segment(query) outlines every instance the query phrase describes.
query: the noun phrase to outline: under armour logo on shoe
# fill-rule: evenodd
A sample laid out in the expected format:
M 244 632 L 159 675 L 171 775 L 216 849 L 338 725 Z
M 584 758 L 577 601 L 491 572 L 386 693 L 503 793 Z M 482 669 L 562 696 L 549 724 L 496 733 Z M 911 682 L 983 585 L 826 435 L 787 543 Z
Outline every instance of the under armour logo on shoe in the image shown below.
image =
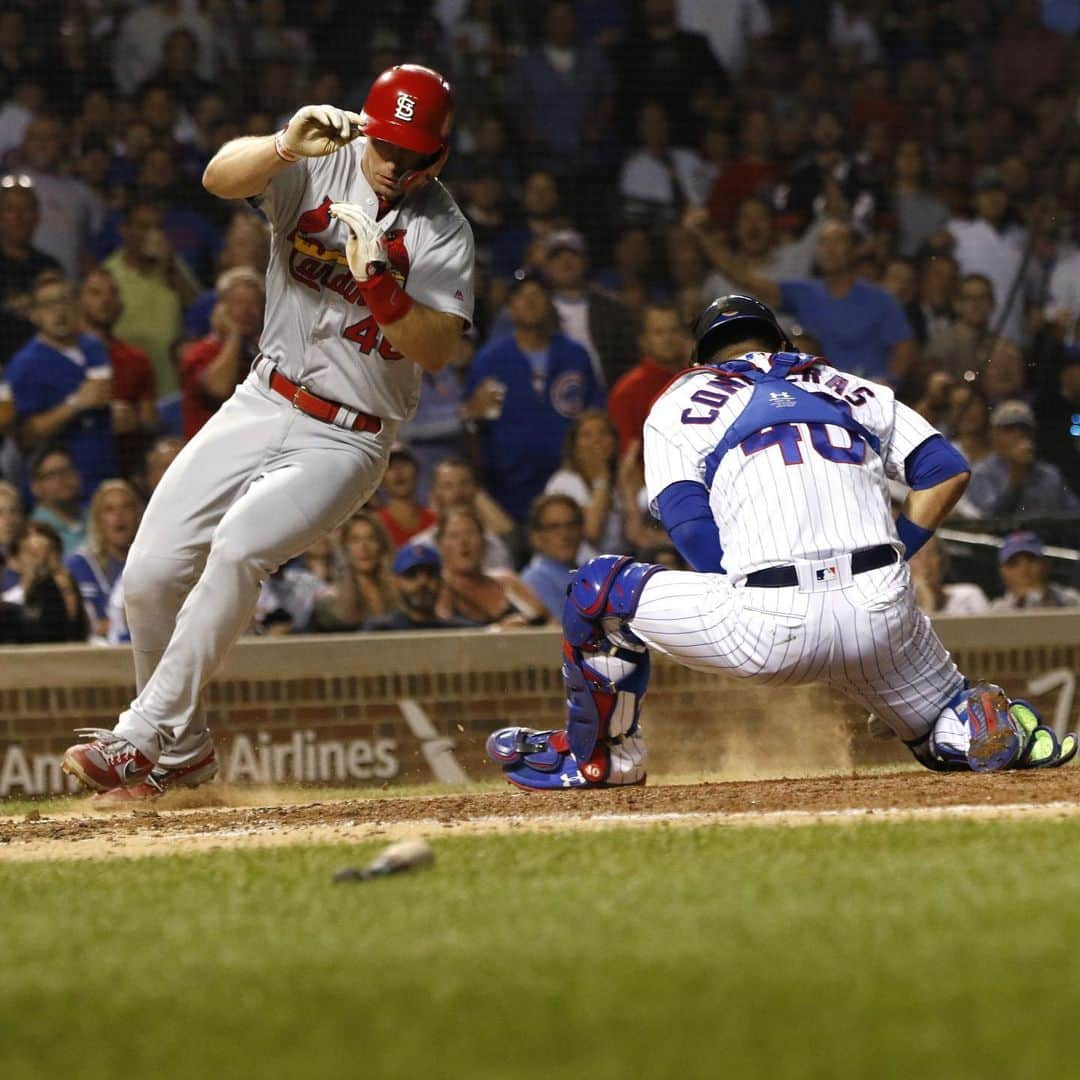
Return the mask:
M 560 778 L 563 787 L 568 788 L 575 786 L 584 786 L 586 782 L 585 778 L 580 773 L 561 773 Z

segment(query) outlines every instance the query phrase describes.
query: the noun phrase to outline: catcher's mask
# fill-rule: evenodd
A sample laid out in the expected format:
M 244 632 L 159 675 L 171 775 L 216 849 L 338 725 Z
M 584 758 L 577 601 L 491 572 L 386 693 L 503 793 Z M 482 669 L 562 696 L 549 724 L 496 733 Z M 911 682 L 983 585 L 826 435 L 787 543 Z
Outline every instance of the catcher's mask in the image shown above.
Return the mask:
M 421 65 L 405 64 L 387 69 L 376 79 L 369 92 L 361 113 L 361 129 L 365 135 L 425 155 L 425 160 L 417 167 L 402 174 L 397 186 L 405 192 L 426 178 L 438 175 L 449 152 L 449 136 L 453 120 L 454 100 L 451 85 L 437 72 Z
M 695 343 L 691 357 L 692 364 L 707 363 L 725 345 L 750 337 L 760 337 L 774 351 L 790 349 L 791 345 L 772 311 L 765 305 L 751 297 L 736 294 L 718 298 L 712 301 L 698 317 L 692 330 Z

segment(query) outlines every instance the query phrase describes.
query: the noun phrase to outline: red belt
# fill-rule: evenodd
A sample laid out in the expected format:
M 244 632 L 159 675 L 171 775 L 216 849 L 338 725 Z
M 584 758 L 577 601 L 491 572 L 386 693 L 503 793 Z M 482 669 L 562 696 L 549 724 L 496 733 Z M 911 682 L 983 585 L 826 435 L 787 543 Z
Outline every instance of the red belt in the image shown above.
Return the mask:
M 271 390 L 290 401 L 294 408 L 321 421 L 356 431 L 378 433 L 382 427 L 382 421 L 379 417 L 355 410 L 323 398 L 313 393 L 306 388 L 293 382 L 274 367 L 268 382 Z

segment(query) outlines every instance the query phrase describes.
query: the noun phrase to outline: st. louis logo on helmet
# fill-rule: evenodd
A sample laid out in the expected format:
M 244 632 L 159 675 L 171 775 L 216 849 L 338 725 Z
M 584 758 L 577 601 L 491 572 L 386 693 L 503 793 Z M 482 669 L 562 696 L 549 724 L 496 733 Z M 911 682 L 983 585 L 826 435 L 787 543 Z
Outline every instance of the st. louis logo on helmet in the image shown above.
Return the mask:
M 394 114 L 395 118 L 404 121 L 409 122 L 413 121 L 416 102 L 416 99 L 407 93 L 398 91 L 396 107 Z

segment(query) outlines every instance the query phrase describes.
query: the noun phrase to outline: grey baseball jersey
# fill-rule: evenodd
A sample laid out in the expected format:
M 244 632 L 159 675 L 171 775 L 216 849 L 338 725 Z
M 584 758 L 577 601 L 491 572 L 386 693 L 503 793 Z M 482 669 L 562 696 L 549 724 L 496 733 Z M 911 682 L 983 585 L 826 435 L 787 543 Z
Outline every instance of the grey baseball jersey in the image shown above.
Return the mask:
M 273 225 L 272 254 L 267 273 L 267 312 L 260 359 L 247 379 L 173 462 L 147 507 L 124 571 L 124 597 L 135 662 L 138 695 L 115 729 L 165 767 L 180 768 L 205 754 L 210 736 L 198 709 L 200 691 L 251 619 L 263 581 L 368 500 L 381 480 L 397 425 L 416 409 L 421 369 L 394 351 L 367 309 L 345 260 L 346 227 L 328 215 L 332 201 L 355 202 L 377 214 L 377 199 L 361 172 L 362 139 L 324 158 L 302 160 L 276 176 L 258 201 Z M 442 186 L 435 182 L 410 193 L 383 217 L 390 267 L 411 297 L 432 308 L 471 320 L 473 247 L 470 227 Z M 273 365 L 320 396 L 383 418 L 380 432 L 360 432 L 308 417 L 268 388 Z
M 360 138 L 326 157 L 304 159 L 277 175 L 256 202 L 272 225 L 271 259 L 267 274 L 266 321 L 259 348 L 288 377 L 326 398 L 387 419 L 403 421 L 412 417 L 419 399 L 421 368 L 403 359 L 385 338 L 365 305 L 345 259 L 348 228 L 328 213 L 332 202 L 357 203 L 375 219 L 379 202 L 359 166 L 366 139 Z M 412 298 L 435 310 L 457 315 L 470 324 L 473 316 L 473 241 L 471 227 L 444 187 L 436 180 L 391 208 L 378 222 L 386 235 L 390 270 Z

